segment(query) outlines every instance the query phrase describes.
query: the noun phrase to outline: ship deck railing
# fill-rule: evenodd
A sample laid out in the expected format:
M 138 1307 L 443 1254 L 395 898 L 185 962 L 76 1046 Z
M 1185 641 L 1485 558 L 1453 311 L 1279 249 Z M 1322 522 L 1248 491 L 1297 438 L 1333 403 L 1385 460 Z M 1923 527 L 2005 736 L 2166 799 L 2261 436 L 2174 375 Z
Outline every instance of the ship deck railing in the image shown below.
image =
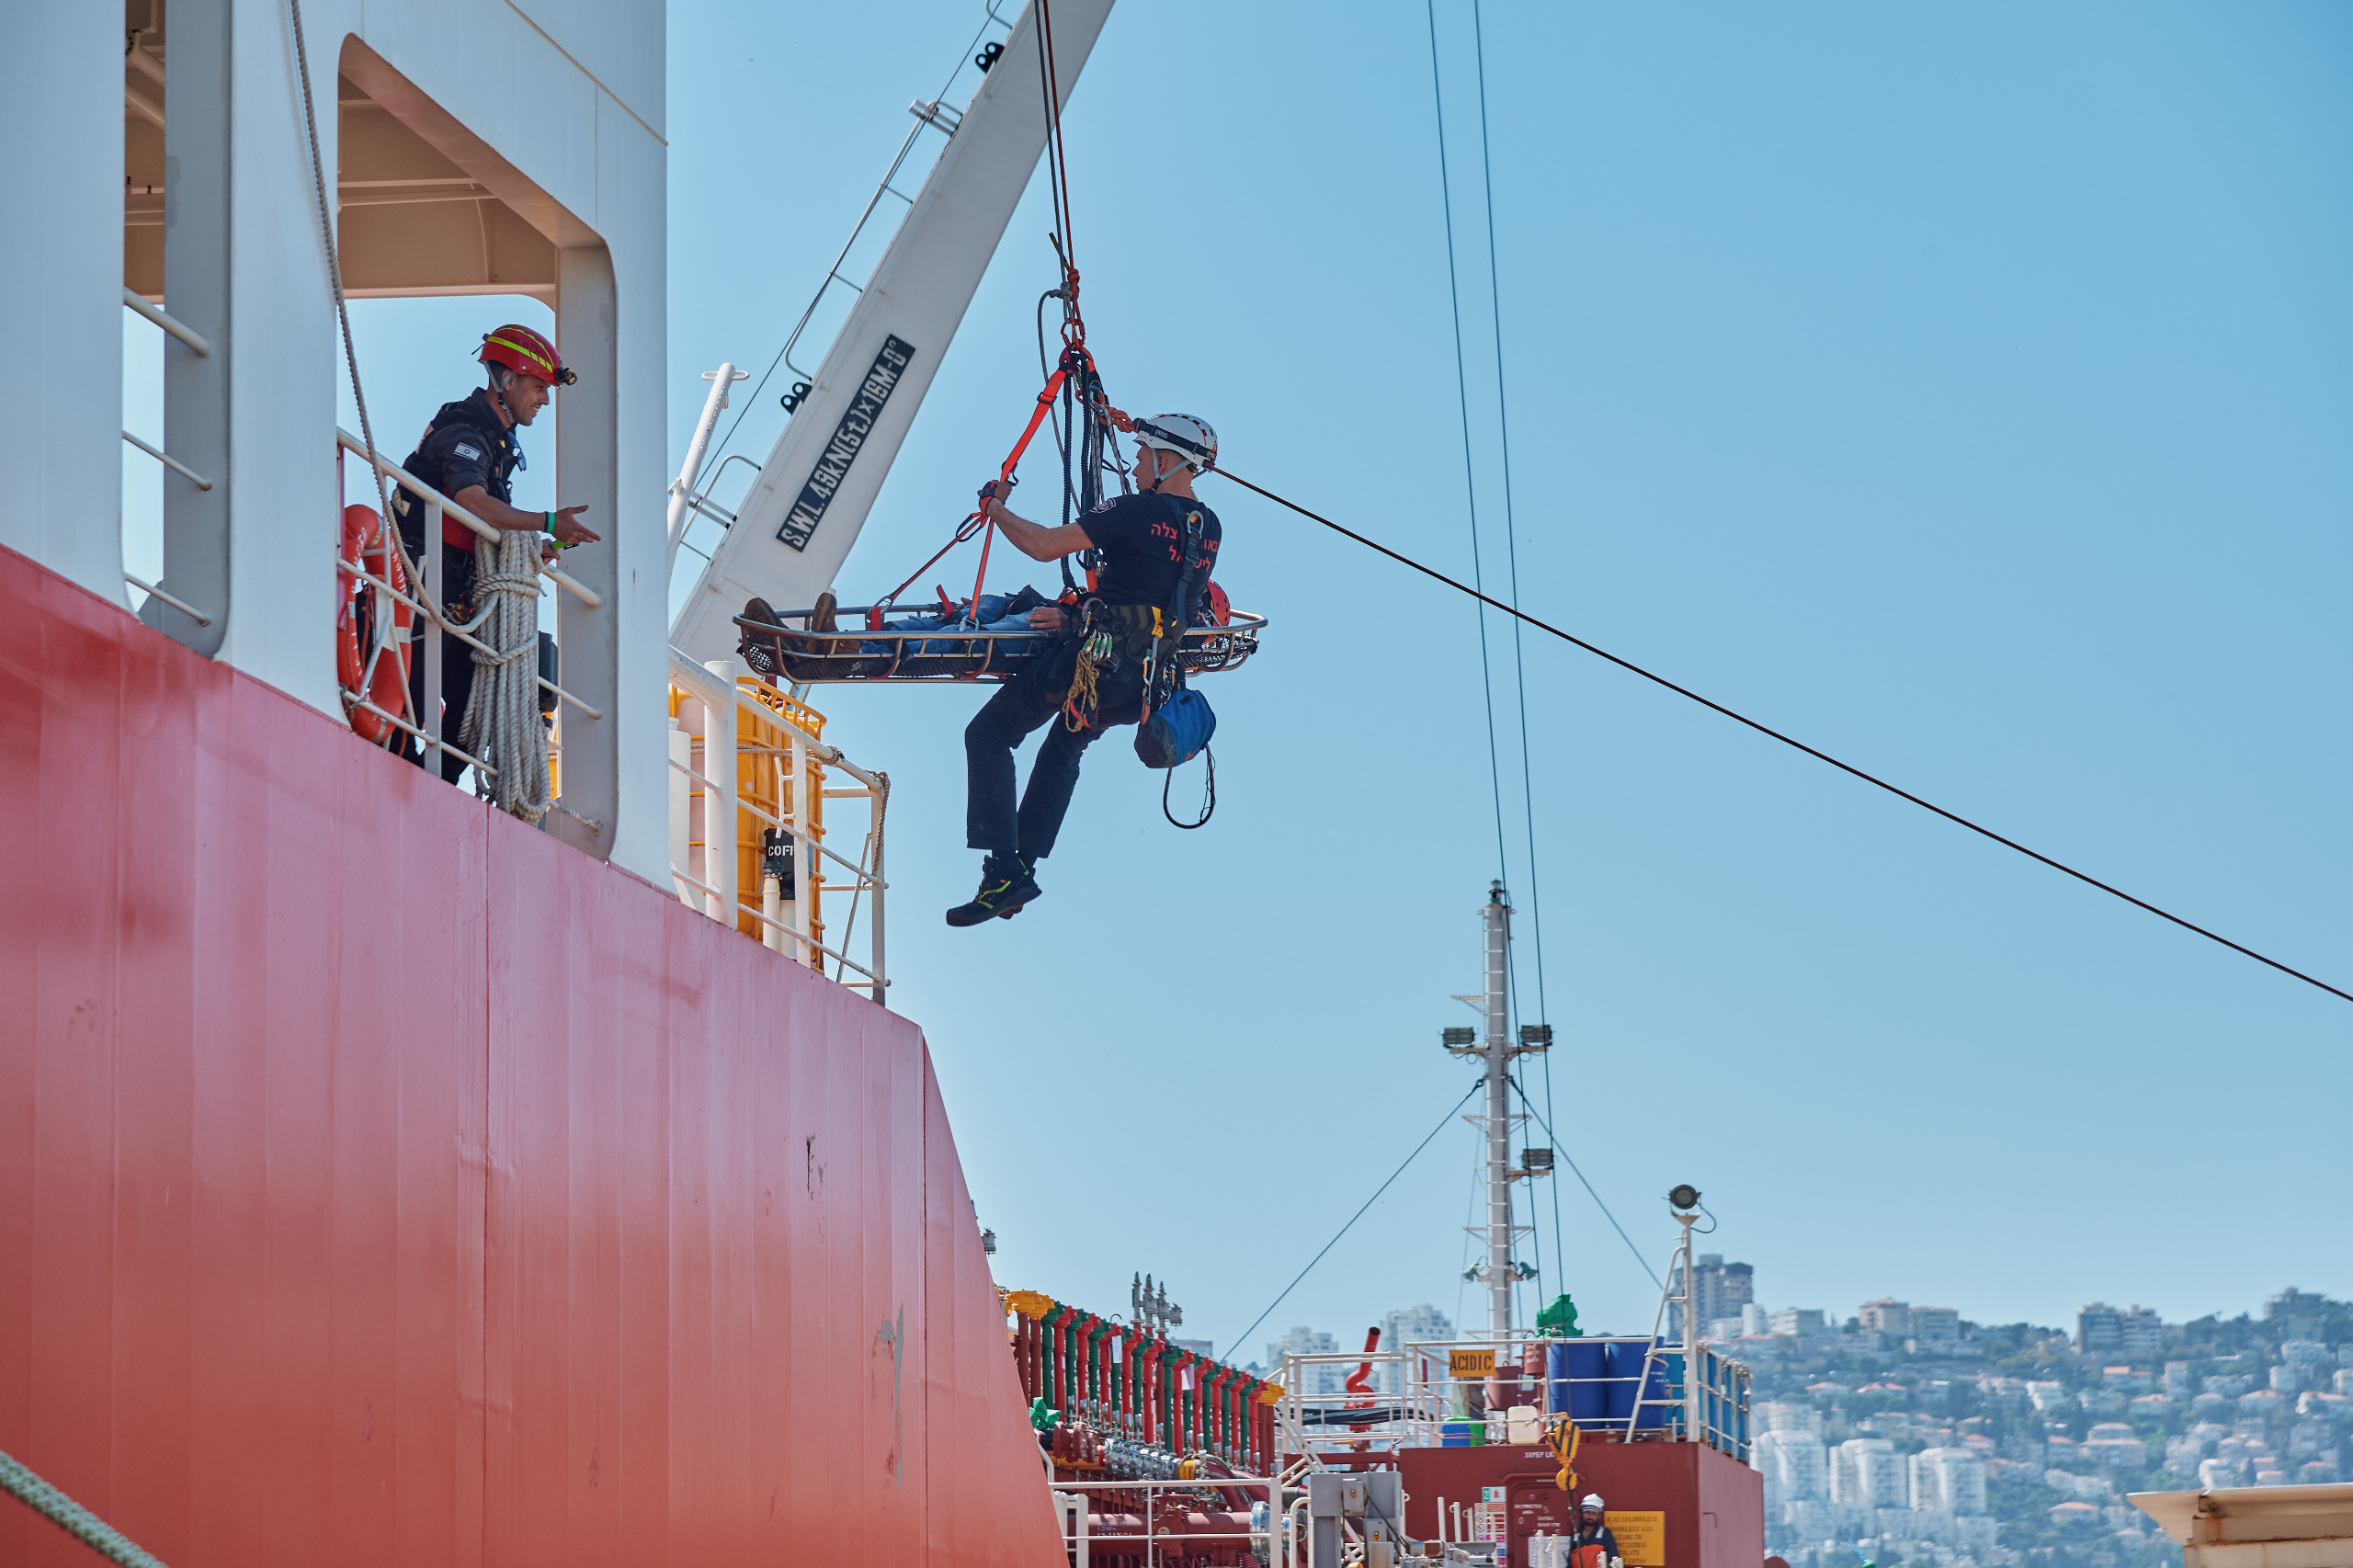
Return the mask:
M 880 1004 L 886 992 L 883 842 L 889 777 L 859 767 L 822 739 L 823 718 L 795 695 L 760 678 L 732 658 L 699 665 L 674 647 L 669 654 L 670 867 L 680 901 L 839 983 L 864 990 Z M 865 801 L 867 820 L 851 856 L 829 844 L 825 802 Z M 866 940 L 863 962 L 849 954 L 863 918 Z M 839 935 L 832 934 L 827 900 L 842 911 Z
M 1645 1335 L 1591 1335 L 1569 1341 L 1517 1334 L 1441 1340 L 1409 1340 L 1394 1351 L 1287 1353 L 1279 1379 L 1286 1392 L 1277 1410 L 1277 1444 L 1285 1454 L 1328 1456 L 1442 1445 L 1469 1438 L 1469 1428 L 1485 1424 L 1476 1441 L 1494 1442 L 1508 1438 L 1507 1407 L 1527 1404 L 1545 1415 L 1615 1406 L 1620 1414 L 1574 1416 L 1587 1434 L 1626 1441 L 1699 1441 L 1746 1463 L 1750 1451 L 1750 1377 L 1745 1366 L 1704 1342 L 1699 1346 L 1697 1385 L 1687 1387 L 1684 1346 Z M 1563 1343 L 1641 1348 L 1639 1370 L 1614 1375 L 1557 1379 L 1524 1370 L 1528 1348 Z M 1326 1369 L 1347 1373 L 1371 1363 L 1373 1392 L 1304 1392 L 1309 1382 L 1327 1382 Z M 1512 1385 L 1505 1410 L 1484 1403 L 1491 1383 Z
M 1185 1550 L 1209 1544 L 1249 1546 L 1260 1562 L 1304 1568 L 1302 1552 L 1279 1550 L 1302 1532 L 1284 1529 L 1279 1521 L 1280 1478 L 1237 1475 L 1174 1480 L 1148 1479 L 1054 1480 L 1051 1490 L 1058 1527 L 1070 1563 L 1087 1564 L 1097 1542 L 1108 1552 L 1162 1562 L 1171 1548 Z M 1158 1494 L 1172 1494 L 1182 1500 L 1218 1488 L 1264 1494 L 1268 1526 L 1238 1531 L 1166 1531 Z M 1145 1502 L 1143 1508 L 1120 1514 L 1120 1524 L 1133 1517 L 1142 1528 L 1098 1531 L 1094 1526 L 1097 1504 L 1111 1517 L 1113 1509 L 1134 1501 Z M 1136 1494 L 1133 1499 L 1119 1496 L 1123 1493 Z
M 370 701 L 366 691 L 341 691 L 347 708 L 369 713 L 420 743 L 427 770 L 438 775 L 444 755 L 457 757 L 488 778 L 496 776 L 491 765 L 460 749 L 447 735 L 440 697 L 445 658 L 472 656 L 466 649 L 499 653 L 470 631 L 444 621 L 430 607 L 444 605 L 442 519 L 450 518 L 483 540 L 497 542 L 503 532 L 338 426 L 336 433 L 337 494 L 345 494 L 344 454 L 356 455 L 380 473 L 390 487 L 410 493 L 425 506 L 423 536 L 428 544 L 415 562 L 421 594 L 368 571 L 362 563 L 337 568 L 374 590 L 385 613 L 395 599 L 415 617 L 418 639 L 410 645 L 409 657 L 423 664 L 423 688 L 429 696 L 422 714 L 393 713 Z M 604 717 L 599 710 L 542 673 L 537 682 L 552 710 L 548 744 L 557 810 L 564 810 L 561 795 L 562 709 L 567 704 L 593 721 Z M 563 590 L 589 609 L 602 609 L 604 597 L 549 562 L 541 562 L 542 593 Z M 379 520 L 388 540 L 395 524 L 384 517 Z M 372 686 L 372 668 L 363 674 L 362 686 Z M 167 601 L 193 615 L 194 611 L 165 596 Z M 447 644 L 451 638 L 463 646 L 453 651 Z

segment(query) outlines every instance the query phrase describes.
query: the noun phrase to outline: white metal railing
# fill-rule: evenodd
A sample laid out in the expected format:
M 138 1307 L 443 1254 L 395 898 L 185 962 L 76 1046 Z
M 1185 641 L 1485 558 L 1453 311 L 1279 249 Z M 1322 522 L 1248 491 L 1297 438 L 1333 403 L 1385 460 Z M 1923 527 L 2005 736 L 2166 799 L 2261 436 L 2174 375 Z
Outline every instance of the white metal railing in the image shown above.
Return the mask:
M 212 482 L 125 428 L 121 433 L 124 441 L 187 478 L 200 491 L 210 491 Z M 211 626 L 213 619 L 188 602 L 126 570 L 122 574 L 125 582 L 188 615 L 200 626 Z M 125 290 L 126 302 L 136 302 L 142 313 L 166 321 L 170 320 Z M 199 353 L 210 353 L 207 346 Z
M 122 299 L 125 305 L 188 347 L 199 357 L 209 357 L 212 351 L 210 341 L 182 323 L 125 286 L 122 290 Z
M 210 492 L 213 482 L 126 429 L 121 432 L 125 441 L 189 480 L 199 491 Z
M 730 392 L 734 383 L 748 379 L 748 372 L 736 370 L 732 362 L 723 362 L 716 371 L 704 373 L 704 379 L 713 383 L 677 477 L 670 488 L 666 523 L 668 561 L 673 568 L 691 513 L 719 511 L 722 527 L 733 526 L 734 515 L 710 506 L 693 492 L 718 415 L 728 406 Z
M 669 737 L 671 874 L 681 900 L 716 920 L 754 929 L 763 944 L 824 973 L 830 960 L 833 980 L 864 989 L 879 1003 L 886 992 L 883 836 L 889 786 L 888 777 L 859 767 L 818 736 L 819 717 L 787 692 L 760 680 L 734 658 L 699 665 L 674 648 L 668 660 L 675 713 Z M 869 816 L 855 858 L 825 843 L 824 801 L 865 800 Z M 824 902 L 847 898 L 841 933 L 831 940 Z M 867 923 L 868 954 L 863 963 L 847 956 L 861 916 Z M 756 858 L 757 887 L 747 887 L 739 864 L 747 852 Z M 790 887 L 777 854 L 790 844 Z
M 1319 1462 L 1323 1455 L 1451 1444 L 1518 1441 L 1507 1426 L 1509 1407 L 1532 1406 L 1540 1426 L 1548 1417 L 1567 1415 L 1586 1431 L 1634 1439 L 1700 1440 L 1745 1462 L 1750 1451 L 1750 1384 L 1747 1368 L 1703 1345 L 1699 1348 L 1697 1383 L 1687 1384 L 1684 1347 L 1652 1336 L 1596 1336 L 1564 1340 L 1517 1335 L 1408 1342 L 1398 1350 L 1288 1354 L 1279 1378 L 1286 1392 L 1277 1409 L 1277 1450 Z M 1552 1378 L 1548 1361 L 1531 1367 L 1530 1347 L 1579 1346 L 1604 1363 L 1601 1373 Z M 1306 1392 L 1323 1368 L 1353 1369 L 1369 1362 L 1373 1369 L 1370 1392 Z
M 1186 1479 L 1054 1480 L 1051 1483 L 1060 1532 L 1071 1568 L 1087 1568 L 1092 1548 L 1099 1543 L 1107 1554 L 1142 1558 L 1146 1562 L 1159 1562 L 1161 1547 L 1260 1545 L 1266 1550 L 1259 1561 L 1272 1562 L 1281 1537 L 1294 1534 L 1280 1528 L 1280 1477 L 1206 1476 Z M 1171 1530 L 1165 1508 L 1154 1506 L 1158 1493 L 1197 1494 L 1228 1488 L 1265 1494 L 1263 1517 L 1254 1506 L 1250 1526 L 1243 1529 Z M 1109 1494 L 1099 1519 L 1092 1506 L 1091 1493 Z M 1137 1494 L 1133 1499 L 1119 1497 L 1121 1493 Z
M 501 531 L 380 454 L 373 452 L 358 437 L 338 426 L 336 434 L 339 448 L 372 463 L 396 487 L 409 491 L 426 505 L 426 535 L 428 542 L 438 541 L 440 518 L 445 514 L 484 540 L 495 542 L 502 537 Z M 550 562 L 541 562 L 540 573 L 588 608 L 603 608 L 604 598 Z
M 127 583 L 188 615 L 200 626 L 210 626 L 213 620 L 191 605 L 126 570 L 122 574 Z
M 444 735 L 445 724 L 463 716 L 444 713 L 440 698 L 447 638 L 489 654 L 499 653 L 473 634 L 487 613 L 486 608 L 463 623 L 449 620 L 437 609 L 444 605 L 442 528 L 447 516 L 483 540 L 497 542 L 502 532 L 338 426 L 337 431 L 337 494 L 343 492 L 343 458 L 347 451 L 371 464 L 392 487 L 408 491 L 425 506 L 420 559 L 414 563 L 421 581 L 421 595 L 358 564 L 338 568 L 375 590 L 377 631 L 367 653 L 358 689 L 341 692 L 348 709 L 371 714 L 421 743 L 426 767 L 438 772 L 443 754 L 456 757 L 487 777 L 495 777 L 489 764 L 460 750 Z M 408 656 L 422 663 L 424 713 L 409 713 L 404 694 L 402 712 L 392 712 L 370 699 L 378 664 L 392 647 L 392 606 L 404 606 L 417 621 Z M 540 574 L 589 608 L 603 608 L 604 597 L 544 560 Z M 539 687 L 594 720 L 604 716 L 598 710 L 556 682 L 540 676 Z M 550 754 L 560 762 L 563 730 L 559 717 L 550 737 Z M 395 524 L 392 518 L 380 519 L 388 559 Z
M 1276 1445 L 1279 1453 L 1310 1456 L 1335 1452 L 1392 1451 L 1401 1448 L 1438 1446 L 1446 1406 L 1439 1388 L 1416 1374 L 1417 1346 L 1398 1351 L 1287 1353 L 1278 1381 L 1285 1392 L 1276 1407 Z M 1375 1387 L 1367 1392 L 1307 1391 L 1326 1381 L 1326 1369 L 1349 1374 L 1369 1364 Z

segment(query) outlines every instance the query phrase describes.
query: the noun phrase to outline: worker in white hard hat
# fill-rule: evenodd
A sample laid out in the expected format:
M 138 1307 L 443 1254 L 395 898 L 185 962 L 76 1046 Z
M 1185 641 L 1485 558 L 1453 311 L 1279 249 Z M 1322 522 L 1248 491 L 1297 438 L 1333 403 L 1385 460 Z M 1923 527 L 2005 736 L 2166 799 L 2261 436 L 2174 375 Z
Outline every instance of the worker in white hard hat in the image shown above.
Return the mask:
M 1587 1493 L 1581 1501 L 1577 1524 L 1571 1533 L 1571 1562 L 1574 1568 L 1621 1568 L 1619 1545 L 1605 1521 L 1606 1505 L 1600 1494 Z
M 1092 665 L 1093 703 L 1063 722 L 1077 659 L 1092 656 L 1065 642 L 1054 655 L 1037 653 L 991 698 L 964 732 L 968 761 L 968 845 L 986 854 L 979 891 L 972 901 L 948 911 L 949 925 L 964 927 L 1011 915 L 1040 894 L 1034 868 L 1052 848 L 1088 746 L 1108 728 L 1139 722 L 1144 693 L 1135 629 L 1150 634 L 1155 619 L 1189 584 L 1194 603 L 1177 608 L 1176 633 L 1200 618 L 1222 536 L 1220 520 L 1193 493 L 1192 480 L 1214 464 L 1217 437 L 1206 422 L 1186 415 L 1165 415 L 1134 421 L 1136 494 L 1111 497 L 1074 523 L 1047 528 L 1018 517 L 1005 506 L 1006 484 L 994 481 L 982 491 L 983 509 L 1015 548 L 1040 562 L 1091 551 L 1096 558 L 1086 608 L 1098 629 L 1117 629 L 1120 646 Z M 1051 723 L 1016 810 L 1014 752 L 1024 737 Z M 1043 630 L 1074 631 L 1070 610 L 1049 607 L 1030 612 L 1029 623 Z

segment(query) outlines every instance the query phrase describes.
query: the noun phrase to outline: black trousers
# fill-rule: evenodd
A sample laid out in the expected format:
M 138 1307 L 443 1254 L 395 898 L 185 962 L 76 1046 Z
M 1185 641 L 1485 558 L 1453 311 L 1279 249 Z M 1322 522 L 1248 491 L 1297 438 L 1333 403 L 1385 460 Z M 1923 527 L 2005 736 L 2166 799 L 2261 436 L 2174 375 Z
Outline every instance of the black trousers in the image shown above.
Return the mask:
M 444 705 L 440 733 L 444 741 L 454 744 L 470 701 L 475 673 L 472 648 L 459 639 L 444 635 L 441 701 Z M 444 544 L 443 549 L 443 592 L 454 611 L 472 599 L 476 563 L 475 552 Z M 421 640 L 411 644 L 409 679 L 412 722 L 426 729 L 425 642 Z M 469 765 L 445 750 L 441 755 L 441 770 L 446 781 L 456 784 Z M 424 766 L 424 742 L 408 736 L 404 754 L 420 767 Z M 456 618 L 462 621 L 472 614 L 468 607 Z
M 1085 750 L 1108 728 L 1136 722 L 1142 714 L 1142 675 L 1132 662 L 1099 676 L 1097 722 L 1074 733 L 1061 717 L 1072 661 L 1050 653 L 1032 656 L 1018 674 L 1000 687 L 967 726 L 965 739 L 968 765 L 968 846 L 998 855 L 1050 856 L 1077 781 Z M 1037 754 L 1027 788 L 1016 811 L 1014 749 L 1029 734 L 1048 723 L 1051 725 Z

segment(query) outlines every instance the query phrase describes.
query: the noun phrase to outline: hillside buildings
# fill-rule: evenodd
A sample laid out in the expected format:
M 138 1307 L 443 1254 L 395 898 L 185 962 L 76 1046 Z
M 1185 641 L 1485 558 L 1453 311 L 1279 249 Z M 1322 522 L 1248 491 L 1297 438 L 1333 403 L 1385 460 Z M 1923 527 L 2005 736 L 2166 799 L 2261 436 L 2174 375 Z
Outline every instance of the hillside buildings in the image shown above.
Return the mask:
M 2120 1310 L 2097 1302 L 2086 1305 L 2079 1312 L 2075 1345 L 2079 1354 L 2114 1354 L 2128 1360 L 2151 1358 L 2160 1354 L 2164 1346 L 2165 1327 L 2157 1312 L 2135 1305 Z
M 1940 1446 L 1908 1454 L 1891 1437 L 1859 1436 L 1827 1447 L 1823 1440 L 1823 1412 L 1812 1403 L 1772 1400 L 1755 1406 L 1755 1464 L 1763 1476 L 1768 1541 L 1778 1549 L 1867 1538 L 1917 1544 L 1948 1555 L 1957 1551 L 1991 1554 L 1997 1546 L 1998 1528 L 1989 1512 L 1986 1466 L 1983 1456 L 1964 1447 Z
M 1384 1351 L 1399 1350 L 1418 1342 L 1441 1342 L 1455 1337 L 1454 1326 L 1448 1314 L 1427 1302 L 1383 1313 L 1378 1323 L 1381 1330 L 1380 1348 Z M 1373 1386 L 1383 1393 L 1394 1394 L 1401 1392 L 1400 1369 L 1392 1362 L 1376 1366 Z
M 1267 1343 L 1267 1364 L 1279 1378 L 1286 1354 L 1322 1354 L 1337 1352 L 1341 1347 L 1332 1334 L 1296 1324 L 1279 1339 Z M 1297 1382 L 1301 1392 L 1309 1394 L 1336 1394 L 1343 1392 L 1347 1371 L 1337 1364 L 1323 1364 L 1302 1369 Z

